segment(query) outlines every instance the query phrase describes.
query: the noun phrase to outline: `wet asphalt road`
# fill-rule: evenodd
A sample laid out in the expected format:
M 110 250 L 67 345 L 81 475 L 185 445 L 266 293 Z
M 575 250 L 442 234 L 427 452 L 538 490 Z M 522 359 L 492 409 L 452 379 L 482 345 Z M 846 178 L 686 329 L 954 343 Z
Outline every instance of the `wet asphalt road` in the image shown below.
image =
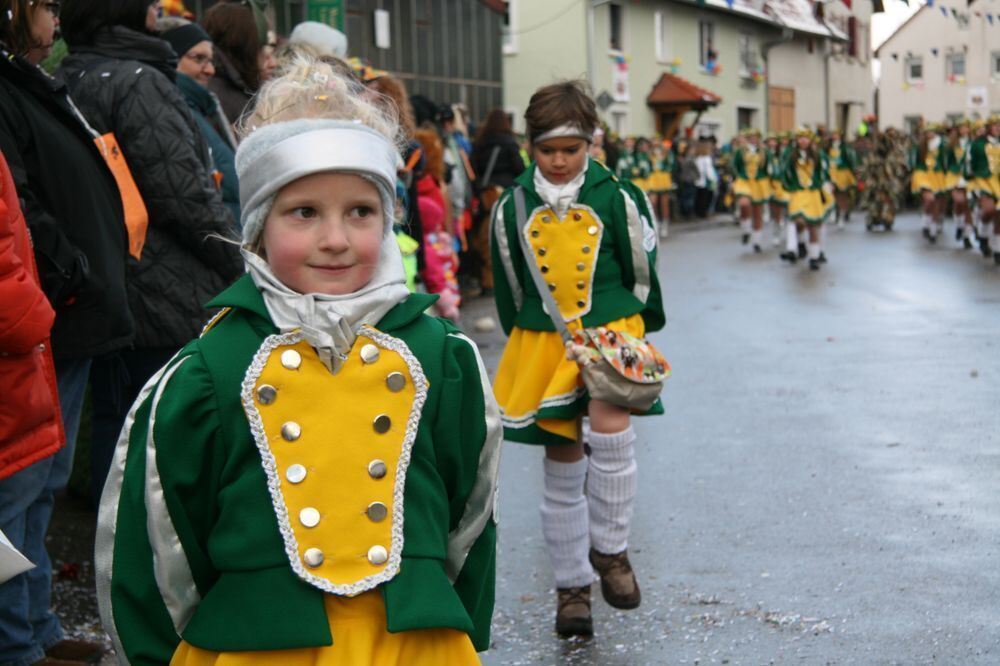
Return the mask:
M 829 265 L 818 273 L 782 264 L 773 249 L 755 257 L 738 244 L 738 229 L 729 225 L 701 229 L 679 224 L 662 248 L 660 268 L 669 326 L 651 337 L 673 363 L 665 394 L 666 416 L 637 420 L 640 486 L 631 550 L 644 592 L 641 608 L 623 613 L 595 601 L 596 636 L 588 641 L 559 639 L 553 632 L 554 594 L 539 526 L 540 450 L 507 444 L 502 462 L 501 541 L 493 650 L 483 658 L 486 664 L 983 664 L 1000 662 L 1000 269 L 949 242 L 927 247 L 910 214 L 892 234 L 868 234 L 859 221 L 828 235 Z M 58 582 L 57 603 L 71 628 L 90 636 L 95 624 L 86 553 L 88 513 L 64 500 L 57 515 L 57 565 L 74 560 L 81 565 Z M 492 370 L 504 344 L 502 333 L 474 334 Z M 465 307 L 466 324 L 492 309 L 490 301 L 478 300 Z

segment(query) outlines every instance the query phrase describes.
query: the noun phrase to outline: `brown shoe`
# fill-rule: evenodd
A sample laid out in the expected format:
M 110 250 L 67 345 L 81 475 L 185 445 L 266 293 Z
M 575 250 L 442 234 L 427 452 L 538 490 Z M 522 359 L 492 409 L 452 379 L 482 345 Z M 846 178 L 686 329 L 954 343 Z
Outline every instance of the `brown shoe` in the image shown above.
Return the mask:
M 46 657 L 54 660 L 81 663 L 98 663 L 104 653 L 104 649 L 100 644 L 72 639 L 65 639 L 45 650 Z
M 608 604 L 615 608 L 624 610 L 637 608 L 640 604 L 641 598 L 639 587 L 627 555 L 627 550 L 613 555 L 602 554 L 591 548 L 589 555 L 590 562 L 598 573 L 601 580 L 601 589 L 603 597 Z
M 562 636 L 591 636 L 593 632 L 593 626 L 591 614 L 590 585 L 580 587 L 557 589 L 558 597 L 558 603 L 556 619 L 556 632 Z

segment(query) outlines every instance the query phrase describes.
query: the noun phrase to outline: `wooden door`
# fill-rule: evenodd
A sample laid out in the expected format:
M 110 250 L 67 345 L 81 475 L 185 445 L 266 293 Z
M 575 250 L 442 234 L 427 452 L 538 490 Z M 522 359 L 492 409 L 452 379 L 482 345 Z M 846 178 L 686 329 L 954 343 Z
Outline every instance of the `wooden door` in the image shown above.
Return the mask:
M 793 131 L 795 127 L 795 89 L 769 86 L 769 131 Z

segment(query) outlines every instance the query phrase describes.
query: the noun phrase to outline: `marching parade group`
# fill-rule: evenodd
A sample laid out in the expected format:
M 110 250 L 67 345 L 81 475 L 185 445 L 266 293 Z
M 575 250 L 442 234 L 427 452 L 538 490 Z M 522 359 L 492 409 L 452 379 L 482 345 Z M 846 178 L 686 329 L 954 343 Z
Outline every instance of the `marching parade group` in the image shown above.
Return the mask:
M 818 270 L 825 261 L 824 234 L 826 222 L 844 226 L 856 205 L 865 211 L 868 230 L 892 230 L 896 214 L 910 195 L 920 203 L 922 234 L 931 243 L 937 243 L 949 213 L 954 223 L 956 240 L 969 250 L 977 246 L 983 256 L 1000 264 L 1000 220 L 995 212 L 1000 193 L 1000 115 L 986 119 L 957 121 L 948 125 L 929 123 L 912 139 L 894 128 L 878 131 L 867 117 L 862 134 L 851 142 L 842 132 L 802 127 L 793 132 L 770 133 L 765 137 L 756 129 L 745 129 L 706 166 L 723 174 L 714 180 L 730 183 L 721 207 L 731 206 L 740 226 L 742 243 L 757 253 L 764 252 L 764 223 L 769 220 L 773 227 L 775 245 L 784 245 L 779 258 L 792 264 L 806 259 L 811 270 Z M 670 198 L 678 193 L 674 174 L 682 171 L 686 148 L 683 139 L 675 150 L 671 141 L 657 142 L 642 138 L 626 138 L 614 166 L 618 178 L 629 179 L 647 193 L 663 225 L 669 217 Z

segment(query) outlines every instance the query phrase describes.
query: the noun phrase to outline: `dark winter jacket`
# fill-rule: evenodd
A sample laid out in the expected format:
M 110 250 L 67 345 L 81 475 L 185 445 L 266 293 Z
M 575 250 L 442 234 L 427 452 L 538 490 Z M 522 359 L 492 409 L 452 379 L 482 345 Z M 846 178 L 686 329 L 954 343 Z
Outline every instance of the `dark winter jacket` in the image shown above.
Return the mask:
M 28 230 L 22 214 L 12 178 L 4 160 L 0 156 L 0 304 L 0 378 L 0 476 L 1 480 L 60 450 L 65 440 L 60 413 L 55 372 L 49 341 L 49 335 L 55 315 L 40 286 Z
M 229 122 L 235 125 L 246 109 L 252 97 L 253 93 L 244 82 L 242 78 L 225 54 L 220 49 L 215 48 L 214 55 L 215 76 L 209 81 L 208 89 L 216 95 Z
M 130 167 L 149 214 L 149 226 L 141 261 L 129 263 L 128 299 L 137 325 L 135 348 L 178 348 L 199 334 L 207 316 L 202 306 L 243 272 L 237 247 L 216 237 L 235 238 L 235 225 L 213 180 L 210 151 L 183 96 L 173 82 L 176 59 L 167 41 L 118 26 L 95 33 L 89 45 L 70 44 L 70 54 L 62 63 L 57 73 L 66 81 L 83 114 L 99 132 L 113 132 Z
M 475 187 L 477 192 L 481 192 L 484 188 L 491 186 L 505 189 L 512 186 L 515 178 L 526 169 L 516 141 L 512 135 L 499 133 L 485 136 L 479 139 L 473 146 L 472 162 L 473 170 L 477 176 Z M 490 157 L 493 152 L 494 147 L 499 147 L 496 163 L 491 174 L 487 174 Z M 489 183 L 483 181 L 489 175 Z
M 240 216 L 239 190 L 234 158 L 236 146 L 227 120 L 215 95 L 190 77 L 177 71 L 176 84 L 183 94 L 211 151 L 214 166 L 221 176 L 221 189 L 223 201 L 235 221 L 239 222 Z
M 129 345 L 134 329 L 126 295 L 127 238 L 118 186 L 95 145 L 94 138 L 70 104 L 65 86 L 44 73 L 41 69 L 0 49 L 0 149 L 9 165 L 31 235 L 43 289 L 57 312 L 52 335 L 53 352 L 58 359 L 82 359 L 104 354 Z

